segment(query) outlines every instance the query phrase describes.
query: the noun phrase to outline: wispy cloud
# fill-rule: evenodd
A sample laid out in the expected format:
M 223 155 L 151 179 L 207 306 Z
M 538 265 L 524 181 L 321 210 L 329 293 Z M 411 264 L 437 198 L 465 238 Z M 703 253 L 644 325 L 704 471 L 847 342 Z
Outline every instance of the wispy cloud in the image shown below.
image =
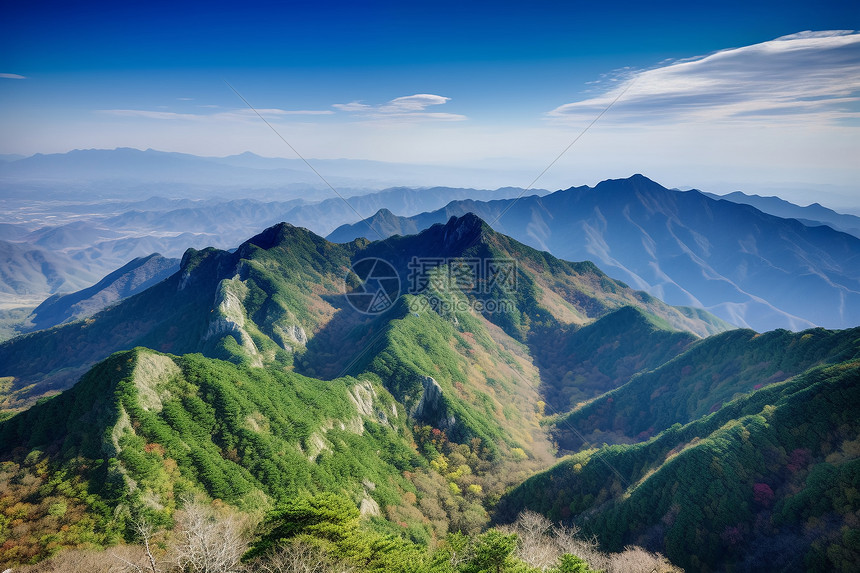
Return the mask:
M 431 106 L 442 105 L 448 102 L 451 98 L 432 94 L 416 94 L 396 98 L 384 104 L 376 105 L 370 105 L 359 102 L 352 102 L 344 104 L 335 104 L 331 106 L 340 111 L 371 119 L 384 120 L 421 121 L 462 121 L 468 119 L 463 115 L 450 113 L 425 111 Z
M 246 120 L 259 121 L 257 115 L 251 110 L 244 108 L 221 112 L 205 114 L 180 113 L 164 111 L 129 109 L 116 109 L 98 110 L 99 113 L 124 117 L 137 117 L 150 119 L 163 120 L 202 121 Z M 286 116 L 303 115 L 331 115 L 336 112 L 329 110 L 286 110 L 274 108 L 255 110 L 265 117 L 272 119 Z M 199 106 L 210 108 L 216 108 L 219 106 Z
M 287 110 L 272 108 L 266 109 L 257 109 L 256 111 L 263 115 L 281 116 L 296 115 L 331 115 L 335 113 L 331 110 Z M 253 111 L 243 109 L 241 113 L 249 113 L 255 115 Z
M 220 106 L 210 105 L 202 105 L 197 107 L 213 109 L 211 113 L 183 113 L 164 110 L 140 109 L 110 109 L 96 110 L 100 113 L 120 117 L 133 117 L 157 120 L 192 121 L 198 122 L 213 121 L 259 121 L 258 113 L 268 120 L 285 120 L 290 117 L 309 116 L 330 116 L 340 112 L 374 121 L 406 122 L 415 121 L 465 121 L 465 116 L 457 114 L 427 111 L 428 107 L 445 104 L 451 98 L 430 94 L 415 94 L 394 99 L 384 104 L 370 105 L 359 102 L 332 105 L 332 109 L 302 109 L 294 110 L 275 108 L 258 108 L 254 110 L 243 108 L 215 111 Z
M 111 109 L 107 110 L 97 110 L 101 113 L 115 116 L 130 117 L 138 117 L 150 119 L 165 120 L 196 120 L 207 117 L 202 115 L 194 114 L 185 114 L 172 112 L 145 110 L 123 109 Z
M 26 79 L 26 76 L 10 73 L 0 73 L 0 79 Z
M 598 96 L 560 106 L 547 114 L 552 119 L 583 121 L 595 117 L 624 89 L 629 89 L 603 120 L 620 123 L 663 124 L 677 122 L 744 122 L 779 121 L 829 123 L 860 118 L 860 34 L 852 31 L 811 32 L 807 31 L 754 45 L 720 51 L 706 56 L 668 63 L 652 69 L 641 71 L 622 71 L 613 83 L 612 89 Z

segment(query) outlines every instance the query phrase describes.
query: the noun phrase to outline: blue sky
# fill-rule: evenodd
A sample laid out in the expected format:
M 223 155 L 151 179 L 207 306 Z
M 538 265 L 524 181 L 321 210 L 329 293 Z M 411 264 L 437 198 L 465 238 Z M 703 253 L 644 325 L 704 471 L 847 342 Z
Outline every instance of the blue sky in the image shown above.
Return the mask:
M 522 167 L 522 179 L 509 184 L 525 186 L 622 91 L 618 101 L 537 184 L 557 188 L 641 172 L 667 185 L 722 191 L 777 192 L 795 201 L 859 206 L 856 159 L 860 154 L 860 43 L 860 9 L 857 2 L 722 2 L 697 6 L 689 2 L 427 2 L 198 4 L 140 3 L 5 3 L 0 11 L 0 153 L 61 152 L 76 148 L 136 147 L 221 156 L 248 150 L 264 155 L 290 157 L 290 152 L 224 83 L 229 80 L 306 158 L 340 157 L 443 164 Z

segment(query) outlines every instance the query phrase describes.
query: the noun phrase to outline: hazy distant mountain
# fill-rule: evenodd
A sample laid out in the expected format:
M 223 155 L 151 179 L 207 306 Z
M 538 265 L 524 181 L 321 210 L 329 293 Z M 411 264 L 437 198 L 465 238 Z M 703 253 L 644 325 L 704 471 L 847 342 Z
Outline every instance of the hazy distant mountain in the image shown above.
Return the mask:
M 723 195 L 708 193 L 703 194 L 715 199 L 724 199 L 737 203 L 751 205 L 763 212 L 785 218 L 794 218 L 811 226 L 826 224 L 837 230 L 845 232 L 860 238 L 860 217 L 853 215 L 839 213 L 816 203 L 803 207 L 794 204 L 775 196 L 765 197 L 757 195 L 750 195 L 738 191 Z
M 0 240 L 8 240 L 13 241 L 23 239 L 28 233 L 27 229 L 20 225 L 5 223 L 0 223 Z
M 27 295 L 56 292 L 61 290 L 74 291 L 91 285 L 99 276 L 68 259 L 37 246 L 0 241 L 0 293 Z
M 415 215 L 427 211 L 438 209 L 452 201 L 482 200 L 486 201 L 515 198 L 523 193 L 522 188 L 504 187 L 495 190 L 440 187 L 418 188 L 397 187 L 370 194 L 348 197 L 344 200 L 338 198 L 328 199 L 319 203 L 301 205 L 285 213 L 283 220 L 309 229 L 324 236 L 330 233 L 340 225 L 356 220 L 356 216 L 375 213 L 381 209 L 406 215 Z M 547 194 L 546 190 L 531 190 L 530 194 L 539 195 Z M 374 239 L 382 238 L 377 234 Z M 427 227 L 422 225 L 419 230 Z
M 809 227 L 797 221 L 769 215 L 747 205 L 710 198 L 697 191 L 669 190 L 639 174 L 628 179 L 604 181 L 593 188 L 585 186 L 559 191 L 543 197 L 532 196 L 513 201 L 456 201 L 437 211 L 411 217 L 409 221 L 394 220 L 388 213 L 339 230 L 332 237 L 342 241 L 357 236 L 372 238 L 398 228 L 420 228 L 470 211 L 478 214 L 499 231 L 568 260 L 592 260 L 606 272 L 671 303 L 702 307 L 733 323 L 762 331 L 777 328 L 801 329 L 816 325 L 838 328 L 860 325 L 860 239 L 825 226 Z
M 12 202 L 15 223 L 0 223 L 0 238 L 18 246 L 16 252 L 27 249 L 45 254 L 53 263 L 44 269 L 52 276 L 39 278 L 40 265 L 32 265 L 15 280 L 9 280 L 5 292 L 12 294 L 40 294 L 44 296 L 60 292 L 70 292 L 91 285 L 80 278 L 91 276 L 93 280 L 112 272 L 132 259 L 158 252 L 168 257 L 179 257 L 189 248 L 233 249 L 248 237 L 280 221 L 286 221 L 324 235 L 339 225 L 357 219 L 356 213 L 372 213 L 382 208 L 413 214 L 437 209 L 453 200 L 475 197 L 486 199 L 516 197 L 523 191 L 515 188 L 484 190 L 439 187 L 427 189 L 395 188 L 364 195 L 329 199 L 312 203 L 313 195 L 288 201 L 262 201 L 251 199 L 219 200 L 199 200 L 152 198 L 141 201 L 121 201 L 61 203 L 28 200 Z
M 337 243 L 343 243 L 351 241 L 359 236 L 385 238 L 395 235 L 402 235 L 415 234 L 421 230 L 413 218 L 398 216 L 386 208 L 382 208 L 371 217 L 354 224 L 346 224 L 339 227 L 327 236 L 327 240 Z M 357 227 L 365 226 L 364 232 L 358 231 Z
M 396 215 L 387 209 L 381 209 L 372 216 L 355 223 L 341 225 L 327 236 L 327 240 L 337 243 L 345 243 L 360 237 L 374 240 L 400 234 L 400 235 L 413 234 L 431 225 L 444 221 L 448 206 L 438 210 L 410 216 Z M 462 202 L 456 200 L 453 204 L 459 206 Z
M 90 316 L 110 305 L 144 290 L 173 274 L 179 267 L 179 259 L 166 258 L 157 253 L 135 259 L 107 276 L 92 286 L 72 294 L 57 294 L 48 298 L 33 311 L 29 319 L 30 325 L 25 331 L 46 329 L 56 325 Z
M 91 221 L 77 221 L 66 225 L 44 227 L 30 233 L 21 239 L 22 241 L 48 250 L 59 251 L 72 247 L 80 247 L 89 246 L 107 240 L 115 239 L 121 236 L 118 232 L 104 226 L 96 225 Z
M 56 197 L 74 196 L 82 190 L 105 197 L 133 197 L 144 189 L 151 195 L 153 184 L 175 197 L 190 197 L 297 198 L 312 193 L 326 197 L 353 195 L 398 185 L 420 186 L 435 185 L 464 185 L 488 188 L 527 180 L 528 176 L 514 170 L 391 163 L 363 160 L 329 159 L 310 159 L 315 170 L 325 178 L 325 183 L 299 158 L 264 158 L 249 152 L 227 157 L 201 157 L 183 153 L 118 148 L 77 150 L 58 154 L 38 154 L 23 158 L 11 156 L 0 162 L 0 193 L 26 197 L 20 184 L 37 186 L 42 194 L 49 193 Z
M 307 182 L 317 183 L 318 179 L 312 172 L 283 168 L 257 169 L 223 164 L 213 159 L 175 152 L 163 152 L 150 149 L 143 151 L 130 148 L 119 148 L 111 150 L 99 149 L 78 150 L 57 154 L 38 154 L 22 159 L 6 162 L 0 166 L 0 178 L 10 180 L 22 180 L 37 181 L 53 180 L 61 183 L 81 181 L 120 180 L 140 182 L 178 182 L 198 184 L 245 184 L 249 185 Z

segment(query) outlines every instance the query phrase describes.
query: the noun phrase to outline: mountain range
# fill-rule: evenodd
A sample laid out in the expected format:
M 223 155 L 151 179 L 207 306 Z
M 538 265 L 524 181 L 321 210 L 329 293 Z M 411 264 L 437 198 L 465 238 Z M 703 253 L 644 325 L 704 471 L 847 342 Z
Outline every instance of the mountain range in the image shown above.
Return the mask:
M 358 213 L 370 213 L 387 206 L 408 214 L 436 209 L 451 201 L 471 197 L 488 199 L 515 197 L 523 191 L 515 188 L 484 190 L 436 187 L 427 189 L 395 188 L 363 195 L 317 201 L 314 192 L 305 193 L 307 200 L 261 201 L 256 199 L 200 200 L 152 198 L 135 201 L 118 200 L 81 202 L 65 201 L 9 200 L 8 222 L 0 224 L 0 255 L 4 263 L 0 272 L 0 296 L 13 307 L 17 296 L 28 303 L 36 296 L 44 299 L 53 294 L 68 293 L 93 284 L 98 278 L 112 272 L 135 258 L 144 257 L 156 252 L 168 257 L 179 258 L 187 248 L 215 247 L 225 249 L 235 248 L 248 237 L 280 221 L 288 221 L 326 235 L 340 224 L 361 218 Z
M 172 275 L 84 319 L 16 337 L 0 345 L 0 466 L 5 482 L 2 509 L 15 520 L 0 520 L 0 565 L 39 560 L 61 547 L 114 544 L 143 515 L 166 525 L 189 491 L 252 513 L 306 495 L 336 492 L 369 529 L 388 536 L 375 555 L 428 551 L 451 531 L 474 534 L 490 523 L 506 523 L 527 509 L 580 528 L 612 552 L 635 543 L 691 570 L 759 570 L 767 567 L 850 569 L 857 557 L 858 423 L 860 419 L 860 330 L 757 333 L 736 328 L 699 308 L 671 306 L 606 275 L 590 262 L 570 263 L 499 233 L 472 213 L 429 226 L 417 234 L 334 244 L 305 229 L 280 222 L 230 250 L 189 249 Z M 554 447 L 571 454 L 554 462 Z
M 857 488 L 860 483 L 860 335 L 857 219 L 816 205 L 800 207 L 775 198 L 667 189 L 641 175 L 550 193 L 520 189 L 400 188 L 344 191 L 344 200 L 300 177 L 298 162 L 253 156 L 206 158 L 137 150 L 94 151 L 5 159 L 0 166 L 0 199 L 8 208 L 0 221 L 2 302 L 48 297 L 36 308 L 0 310 L 0 328 L 12 338 L 0 344 L 0 568 L 39 561 L 64 548 L 100 548 L 135 539 L 142 522 L 154 525 L 162 544 L 181 535 L 181 517 L 191 498 L 213 500 L 219 516 L 233 512 L 261 521 L 252 555 L 297 535 L 360 570 L 475 571 L 482 552 L 514 530 L 522 541 L 504 567 L 533 572 L 535 534 L 556 540 L 596 569 L 628 571 L 618 563 L 635 555 L 648 570 L 675 571 L 657 552 L 690 571 L 854 570 L 860 561 Z M 333 161 L 324 165 L 338 186 L 370 183 L 376 163 Z M 99 201 L 79 201 L 80 190 L 105 192 Z M 175 198 L 145 198 L 155 185 Z M 301 528 L 284 515 L 313 515 Z M 139 169 L 148 170 L 136 189 L 129 181 Z
M 206 157 L 149 149 L 117 148 L 113 149 L 78 149 L 66 153 L 36 154 L 29 157 L 6 156 L 0 163 L 0 191 L 7 197 L 25 198 L 36 188 L 42 197 L 57 200 L 74 199 L 82 189 L 106 199 L 134 199 L 144 189 L 158 188 L 174 197 L 203 199 L 215 197 L 285 199 L 300 198 L 312 193 L 323 198 L 380 190 L 394 185 L 427 186 L 431 181 L 435 185 L 464 185 L 501 186 L 517 180 L 528 181 L 529 175 L 504 167 L 483 168 L 472 166 L 459 167 L 389 163 L 369 160 L 313 159 L 314 169 L 325 175 L 325 183 L 299 158 L 265 158 L 249 152 L 225 157 Z
M 794 219 L 784 219 L 736 202 L 714 199 L 696 191 L 669 190 L 639 174 L 628 179 L 604 181 L 595 187 L 576 187 L 546 195 L 487 201 L 455 201 L 438 210 L 404 218 L 383 210 L 370 218 L 335 230 L 328 238 L 336 242 L 361 237 L 373 238 L 421 229 L 452 216 L 473 212 L 487 220 L 494 228 L 536 248 L 542 249 L 568 260 L 592 260 L 607 273 L 670 303 L 701 307 L 731 323 L 762 331 L 778 328 L 797 330 L 814 326 L 844 328 L 860 324 L 860 239 L 824 225 L 808 226 Z
M 471 214 L 407 238 L 395 238 L 371 244 L 361 240 L 342 245 L 332 244 L 306 230 L 283 223 L 270 228 L 230 252 L 209 248 L 199 251 L 190 248 L 184 255 L 177 272 L 165 280 L 85 321 L 79 321 L 57 329 L 35 332 L 9 341 L 0 346 L 3 368 L 0 375 L 15 377 L 10 393 L 24 404 L 52 390 L 64 389 L 95 362 L 113 352 L 141 345 L 176 354 L 202 351 L 222 359 L 242 349 L 249 361 L 259 365 L 278 356 L 291 363 L 296 344 L 310 351 L 317 348 L 310 333 L 321 330 L 316 336 L 342 336 L 345 328 L 364 322 L 362 315 L 343 308 L 334 324 L 327 324 L 336 313 L 331 299 L 342 295 L 350 261 L 371 257 L 385 258 L 396 269 L 401 285 L 409 285 L 411 258 L 465 257 L 467 248 L 502 239 Z M 670 307 L 643 293 L 639 293 L 603 275 L 593 264 L 581 262 L 579 268 L 553 258 L 551 264 L 561 276 L 539 291 L 564 323 L 580 323 L 625 303 L 647 307 L 668 323 L 702 336 L 730 328 L 727 323 L 692 309 Z M 331 371 L 353 359 L 342 347 L 334 357 L 301 352 L 312 374 L 321 367 Z M 489 315 L 518 340 L 529 321 L 518 311 Z M 528 271 L 520 254 L 526 252 L 543 263 L 546 256 L 518 243 L 507 243 L 499 260 L 518 261 L 520 274 Z M 260 251 L 259 257 L 278 254 L 284 259 L 261 265 L 277 265 L 281 272 L 259 270 L 244 260 Z M 277 285 L 300 305 L 294 309 L 270 291 Z M 104 285 L 114 284 L 119 276 L 129 276 L 120 271 L 105 278 L 95 292 L 103 292 Z M 91 300 L 93 291 L 81 291 L 69 300 Z M 170 271 L 172 261 L 159 259 L 159 267 Z M 537 275 L 527 280 L 543 285 L 545 280 Z M 306 292 L 312 283 L 322 285 L 311 293 Z M 33 350 L 43 355 L 32 361 Z M 264 288 L 262 294 L 248 284 Z M 452 242 L 452 233 L 463 236 Z M 243 302 L 250 295 L 255 304 Z M 50 303 L 42 311 L 50 315 Z M 538 303 L 530 299 L 526 304 L 534 306 Z
M 804 207 L 799 206 L 774 196 L 765 197 L 757 195 L 749 195 L 738 191 L 722 195 L 717 195 L 710 193 L 704 193 L 714 199 L 731 201 L 736 203 L 750 205 L 755 207 L 763 212 L 780 217 L 797 219 L 808 226 L 825 225 L 860 238 L 860 216 L 838 213 L 817 203 L 813 203 Z
M 394 188 L 378 191 L 342 191 L 345 200 L 311 186 L 304 188 L 288 200 L 241 199 L 243 191 L 211 183 L 210 190 L 227 189 L 218 200 L 172 199 L 74 201 L 80 190 L 48 205 L 32 200 L 28 185 L 71 185 L 76 172 L 93 180 L 111 181 L 111 168 L 131 179 L 137 172 L 158 173 L 163 182 L 138 183 L 152 193 L 153 185 L 166 192 L 202 169 L 214 168 L 214 179 L 226 183 L 219 170 L 248 169 L 272 174 L 299 167 L 298 160 L 269 159 L 247 154 L 223 158 L 207 158 L 157 152 L 124 149 L 90 150 L 12 160 L 0 165 L 0 183 L 11 216 L 0 223 L 0 236 L 11 276 L 0 279 L 4 307 L 32 306 L 35 298 L 75 291 L 135 259 L 156 252 L 179 258 L 186 248 L 234 248 L 245 238 L 279 221 L 288 221 L 340 242 L 363 236 L 370 239 L 417 232 L 450 216 L 475 211 L 502 232 L 568 260 L 592 260 L 611 275 L 674 304 L 699 306 L 734 324 L 763 331 L 775 328 L 848 327 L 857 323 L 857 242 L 829 231 L 857 232 L 859 217 L 839 214 L 818 205 L 800 207 L 774 197 L 757 197 L 738 192 L 722 197 L 700 192 L 668 190 L 641 176 L 603 182 L 594 188 L 576 187 L 550 194 L 503 187 L 494 191 L 438 187 L 422 189 Z M 325 172 L 338 173 L 340 162 L 321 163 Z M 38 182 L 39 172 L 55 177 L 54 183 Z M 360 223 L 353 222 L 369 213 L 378 213 Z M 381 166 L 359 162 L 368 171 Z M 257 184 L 250 177 L 246 191 Z

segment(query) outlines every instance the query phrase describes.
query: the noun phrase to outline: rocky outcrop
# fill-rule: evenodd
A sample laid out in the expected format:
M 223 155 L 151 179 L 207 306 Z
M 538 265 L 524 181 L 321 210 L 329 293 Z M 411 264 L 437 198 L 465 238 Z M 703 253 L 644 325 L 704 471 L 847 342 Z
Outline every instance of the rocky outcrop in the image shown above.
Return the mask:
M 244 330 L 245 320 L 245 311 L 242 301 L 247 294 L 247 288 L 237 276 L 232 279 L 225 279 L 220 281 L 216 295 L 215 306 L 216 317 L 211 320 L 203 339 L 208 340 L 215 337 L 220 337 L 231 334 L 246 352 L 254 366 L 262 366 L 262 360 L 255 344 L 249 334 Z
M 307 335 L 304 329 L 300 326 L 295 324 L 291 325 L 283 326 L 276 324 L 272 328 L 274 340 L 279 343 L 281 347 L 288 351 L 292 351 L 294 346 L 306 346 L 308 341 Z
M 138 391 L 138 399 L 141 407 L 145 410 L 157 413 L 162 410 L 162 394 L 166 391 L 160 387 L 166 385 L 172 378 L 181 374 L 181 370 L 168 356 L 146 352 L 141 352 L 138 356 L 134 371 L 133 378 Z
M 429 376 L 425 376 L 422 380 L 423 392 L 420 400 L 413 411 L 413 416 L 418 419 L 433 419 L 439 412 L 440 408 L 444 407 L 444 403 L 442 399 L 442 390 L 438 383 L 435 379 Z

